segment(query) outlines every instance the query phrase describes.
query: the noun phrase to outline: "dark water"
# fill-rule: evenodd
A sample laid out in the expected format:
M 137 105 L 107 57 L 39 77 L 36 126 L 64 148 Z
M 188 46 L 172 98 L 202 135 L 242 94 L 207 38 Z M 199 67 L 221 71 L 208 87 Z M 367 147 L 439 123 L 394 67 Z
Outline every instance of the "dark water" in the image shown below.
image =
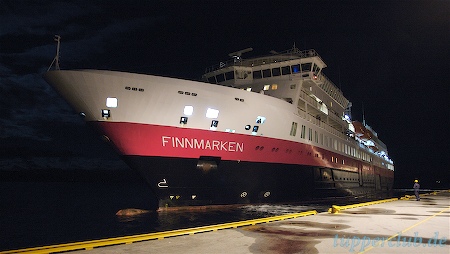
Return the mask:
M 288 213 L 293 213 L 315 209 L 324 210 L 329 206 L 325 204 L 275 205 L 247 205 L 219 210 L 154 212 L 131 217 L 123 217 L 114 215 L 118 210 L 128 208 L 149 209 L 154 198 L 146 185 L 142 183 L 133 181 L 87 181 L 82 182 L 62 181 L 36 181 L 28 180 L 23 182 L 19 181 L 0 181 L 0 250 L 7 250 L 97 239 L 194 227 L 273 216 Z

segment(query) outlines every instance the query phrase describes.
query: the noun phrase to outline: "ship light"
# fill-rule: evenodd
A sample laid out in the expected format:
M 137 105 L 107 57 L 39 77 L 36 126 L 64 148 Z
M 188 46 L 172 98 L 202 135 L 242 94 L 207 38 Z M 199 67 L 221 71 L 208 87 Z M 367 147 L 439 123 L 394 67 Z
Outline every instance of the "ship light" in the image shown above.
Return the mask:
M 108 97 L 106 100 L 106 106 L 110 108 L 116 108 L 118 106 L 118 102 L 117 98 L 112 97 Z
M 206 113 L 206 117 L 209 118 L 217 118 L 219 113 L 219 110 L 214 109 L 210 108 L 208 108 Z
M 188 115 L 189 116 L 193 114 L 193 106 L 185 106 L 184 109 L 184 115 Z

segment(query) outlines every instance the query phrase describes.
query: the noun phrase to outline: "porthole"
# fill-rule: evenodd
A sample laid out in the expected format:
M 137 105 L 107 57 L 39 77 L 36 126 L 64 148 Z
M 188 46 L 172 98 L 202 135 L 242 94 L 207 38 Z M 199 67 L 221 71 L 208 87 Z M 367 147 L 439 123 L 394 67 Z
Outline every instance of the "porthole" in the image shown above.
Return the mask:
M 245 128 L 245 130 L 250 130 L 251 129 L 251 125 L 246 125 Z

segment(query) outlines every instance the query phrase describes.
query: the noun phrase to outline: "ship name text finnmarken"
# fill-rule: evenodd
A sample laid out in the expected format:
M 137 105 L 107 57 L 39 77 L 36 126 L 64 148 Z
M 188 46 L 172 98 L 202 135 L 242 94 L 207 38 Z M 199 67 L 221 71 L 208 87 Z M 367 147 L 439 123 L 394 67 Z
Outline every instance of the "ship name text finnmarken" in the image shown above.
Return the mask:
M 166 136 L 162 136 L 162 146 L 165 147 L 170 146 L 173 148 L 197 149 L 206 150 L 212 150 L 232 152 L 243 152 L 244 148 L 244 143 L 241 143 L 233 141 L 227 141 L 202 139 L 181 137 Z

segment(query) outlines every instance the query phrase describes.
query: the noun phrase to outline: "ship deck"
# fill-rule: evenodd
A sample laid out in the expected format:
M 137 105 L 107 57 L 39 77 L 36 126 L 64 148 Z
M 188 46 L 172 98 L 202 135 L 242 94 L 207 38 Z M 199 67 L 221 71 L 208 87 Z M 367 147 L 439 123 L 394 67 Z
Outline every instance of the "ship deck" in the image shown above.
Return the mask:
M 450 191 L 440 191 L 421 195 L 421 201 L 416 201 L 414 197 L 407 196 L 400 198 L 389 199 L 346 206 L 332 206 L 328 212 L 318 213 L 314 211 L 246 221 L 164 232 L 75 243 L 9 251 L 4 253 L 28 252 L 43 253 L 73 251 L 80 254 L 121 253 L 350 253 L 450 253 Z

